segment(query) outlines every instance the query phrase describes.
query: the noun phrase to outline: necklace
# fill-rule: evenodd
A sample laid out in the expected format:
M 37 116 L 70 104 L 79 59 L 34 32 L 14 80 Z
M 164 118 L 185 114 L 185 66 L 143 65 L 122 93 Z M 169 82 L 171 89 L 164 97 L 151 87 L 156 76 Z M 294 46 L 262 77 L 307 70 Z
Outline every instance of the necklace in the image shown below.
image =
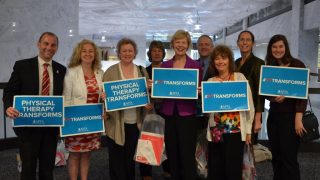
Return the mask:
M 228 74 L 228 75 L 224 77 L 225 76 L 218 76 L 219 78 L 225 81 L 229 81 L 231 76 L 231 73 Z

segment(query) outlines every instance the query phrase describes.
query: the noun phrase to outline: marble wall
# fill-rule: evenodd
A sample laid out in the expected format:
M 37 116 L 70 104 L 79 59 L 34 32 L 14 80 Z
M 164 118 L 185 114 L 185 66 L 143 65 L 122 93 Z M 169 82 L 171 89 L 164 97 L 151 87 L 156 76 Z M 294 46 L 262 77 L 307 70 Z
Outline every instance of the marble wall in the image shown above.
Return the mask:
M 48 31 L 54 32 L 59 38 L 59 49 L 53 59 L 65 65 L 67 64 L 71 55 L 73 48 L 77 42 L 85 38 L 92 39 L 90 35 L 78 35 L 79 4 L 78 0 L 59 1 L 45 0 L 0 0 L 0 65 L 0 82 L 6 82 L 9 80 L 12 70 L 15 61 L 26 58 L 34 57 L 38 54 L 37 43 L 39 37 L 43 32 Z M 139 51 L 135 61 L 136 64 L 145 65 L 145 57 L 146 41 L 144 36 L 133 36 L 132 39 L 136 41 Z M 10 122 L 5 125 L 8 127 L 3 126 L 4 122 L 4 118 L 0 118 L 0 126 L 6 129 L 8 137 L 14 136 Z M 0 139 L 4 137 L 4 130 L 0 128 Z M 3 110 L 2 103 L 0 103 L 0 113 L 3 114 Z M 0 93 L 0 97 L 2 100 L 2 90 Z M 11 121 L 8 118 L 7 121 Z
M 45 0 L 0 0 L 0 78 L 0 82 L 7 82 L 10 76 L 15 61 L 21 59 L 36 56 L 38 52 L 36 45 L 39 37 L 43 32 L 48 31 L 54 32 L 59 38 L 59 48 L 54 58 L 54 59 L 63 64 L 66 64 L 71 54 L 72 48 L 79 38 L 77 34 L 78 30 L 78 0 L 59 1 Z M 4 137 L 4 131 L 7 130 L 7 137 L 11 137 L 14 136 L 11 126 L 10 119 L 7 119 L 8 123 L 4 127 L 4 119 L 5 118 L 0 118 L 0 139 Z M 0 107 L 1 117 L 2 117 L 3 111 L 2 103 L 0 103 Z M 1 90 L 0 97 L 2 100 L 2 92 Z M 71 28 L 72 33 L 68 32 Z M 74 36 L 68 36 L 72 34 Z
M 1 56 L 0 61 L 1 65 L 0 72 L 0 82 L 5 82 L 9 79 L 12 68 L 15 61 L 21 59 L 36 56 L 38 52 L 36 45 L 38 39 L 42 32 L 49 31 L 53 32 L 59 36 L 59 48 L 57 53 L 54 58 L 56 60 L 64 64 L 65 64 L 71 53 L 71 51 L 75 41 L 77 41 L 78 21 L 78 0 L 59 1 L 43 0 L 0 0 L 0 52 Z M 69 30 L 72 30 L 73 37 L 70 36 Z

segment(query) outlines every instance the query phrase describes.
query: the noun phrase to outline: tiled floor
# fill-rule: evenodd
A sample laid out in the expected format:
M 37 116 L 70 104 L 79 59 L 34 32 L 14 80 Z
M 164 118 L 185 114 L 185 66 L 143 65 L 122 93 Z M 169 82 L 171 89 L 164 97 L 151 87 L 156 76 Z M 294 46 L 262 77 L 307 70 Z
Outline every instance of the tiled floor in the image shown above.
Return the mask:
M 301 180 L 320 180 L 320 152 L 304 152 L 299 154 L 299 160 L 301 168 Z M 93 153 L 92 152 L 91 168 L 90 166 L 89 180 L 105 180 L 109 179 L 108 174 L 108 155 L 107 148 L 103 148 Z M 0 151 L 0 180 L 18 180 L 19 178 L 15 156 L 18 151 L 17 149 L 12 149 L 8 150 Z M 269 161 L 257 163 L 257 180 L 272 180 L 272 169 L 270 160 Z M 54 172 L 56 180 L 67 180 L 68 178 L 66 167 L 57 167 Z M 161 175 L 161 167 L 155 167 L 153 172 L 154 180 L 158 180 L 163 179 Z M 136 177 L 139 177 L 138 173 Z

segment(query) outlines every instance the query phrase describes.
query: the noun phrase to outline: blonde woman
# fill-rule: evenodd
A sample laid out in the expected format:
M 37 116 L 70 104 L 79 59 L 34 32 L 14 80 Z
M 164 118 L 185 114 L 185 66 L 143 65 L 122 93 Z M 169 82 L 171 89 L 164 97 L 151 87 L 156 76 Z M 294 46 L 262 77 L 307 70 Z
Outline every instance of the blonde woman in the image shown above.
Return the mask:
M 163 99 L 159 113 L 165 118 L 165 135 L 166 151 L 168 156 L 172 178 L 176 180 L 182 179 L 186 180 L 188 179 L 192 180 L 196 179 L 195 151 L 196 145 L 197 129 L 196 106 L 196 100 L 168 99 Z M 171 40 L 171 46 L 175 53 L 174 57 L 171 59 L 162 63 L 161 67 L 165 68 L 198 69 L 201 72 L 199 63 L 191 59 L 187 54 L 188 49 L 192 44 L 190 34 L 183 30 L 176 31 Z M 203 76 L 199 73 L 199 77 Z
M 69 63 L 67 73 L 65 77 L 63 95 L 64 95 L 65 105 L 77 105 L 91 103 L 98 103 L 100 96 L 103 72 L 101 69 L 101 64 L 96 45 L 92 41 L 84 39 L 79 43 L 75 47 Z M 70 153 L 68 161 L 68 169 L 70 180 L 77 180 L 78 174 L 80 173 L 81 180 L 86 180 L 88 175 L 90 160 L 90 152 L 99 149 L 101 144 L 100 139 L 100 134 L 95 133 L 86 135 L 70 136 L 65 139 L 66 148 Z

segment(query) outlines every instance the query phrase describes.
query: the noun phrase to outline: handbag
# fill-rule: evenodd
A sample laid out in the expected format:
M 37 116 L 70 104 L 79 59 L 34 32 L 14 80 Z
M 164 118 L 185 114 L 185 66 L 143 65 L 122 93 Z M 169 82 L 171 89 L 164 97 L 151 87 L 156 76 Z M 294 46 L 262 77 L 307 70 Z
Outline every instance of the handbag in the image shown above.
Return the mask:
M 308 96 L 309 107 L 310 105 L 310 110 L 305 112 L 303 116 L 302 121 L 303 125 L 307 132 L 303 134 L 303 135 L 300 139 L 301 142 L 309 142 L 317 139 L 320 137 L 319 130 L 319 125 L 317 117 L 315 115 L 312 110 L 311 102 Z
M 136 149 L 136 154 L 135 152 L 134 160 L 140 163 L 158 166 L 165 160 L 167 159 L 165 149 L 164 134 L 165 120 L 159 115 L 154 112 L 146 115 L 143 121 L 143 122 L 140 135 Z
M 253 152 L 253 147 L 250 145 L 245 144 L 244 146 L 243 157 L 242 175 L 242 180 L 255 180 L 256 174 L 255 162 Z

